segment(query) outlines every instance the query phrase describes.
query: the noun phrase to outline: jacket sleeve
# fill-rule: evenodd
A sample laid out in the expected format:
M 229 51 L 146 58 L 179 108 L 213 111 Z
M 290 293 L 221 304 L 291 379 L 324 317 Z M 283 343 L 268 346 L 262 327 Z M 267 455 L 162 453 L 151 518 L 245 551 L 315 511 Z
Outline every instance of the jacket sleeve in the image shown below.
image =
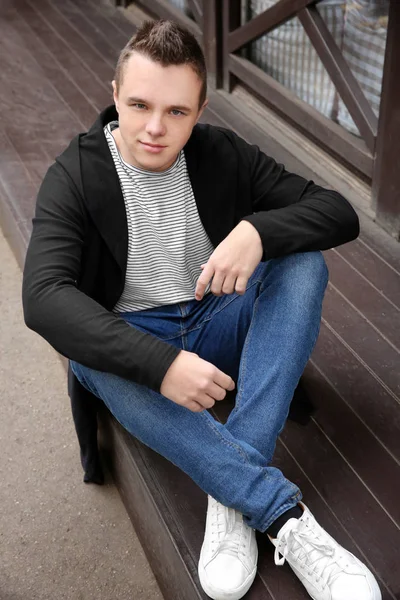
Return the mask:
M 300 176 L 287 172 L 284 167 L 266 155 L 256 146 L 251 146 L 235 135 L 235 139 L 240 155 L 245 158 L 245 163 L 250 172 L 251 181 L 253 214 L 245 217 L 257 230 L 261 238 L 264 251 L 263 260 L 283 256 L 292 253 L 328 249 L 349 242 L 359 235 L 359 221 L 356 213 L 348 201 L 338 192 L 326 189 Z
M 133 380 L 158 392 L 165 374 L 180 350 L 152 336 L 136 330 L 78 289 L 82 250 L 85 240 L 86 213 L 80 196 L 69 177 L 60 165 L 55 163 L 48 171 L 39 191 L 32 231 L 24 268 L 22 298 L 26 325 L 46 339 L 59 353 L 72 360 L 94 369 L 108 372 Z

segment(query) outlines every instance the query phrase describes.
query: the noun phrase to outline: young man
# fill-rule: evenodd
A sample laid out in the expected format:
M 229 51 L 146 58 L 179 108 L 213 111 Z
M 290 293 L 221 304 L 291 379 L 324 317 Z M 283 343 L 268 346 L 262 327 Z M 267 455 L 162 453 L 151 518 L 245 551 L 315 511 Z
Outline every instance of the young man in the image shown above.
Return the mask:
M 206 73 L 203 54 L 192 35 L 172 22 L 146 23 L 121 53 L 113 83 L 115 106 L 105 110 L 87 134 L 79 135 L 49 169 L 40 190 L 24 274 L 23 298 L 26 323 L 70 359 L 72 399 L 85 466 L 84 415 L 89 414 L 91 393 L 101 399 L 129 432 L 184 470 L 209 496 L 205 537 L 199 563 L 199 577 L 205 592 L 215 599 L 236 600 L 246 593 L 255 577 L 257 560 L 256 529 L 267 534 L 276 548 L 275 561 L 279 565 L 287 560 L 312 597 L 318 600 L 377 600 L 382 596 L 371 572 L 324 531 L 301 500 L 300 490 L 277 469 L 270 467 L 276 440 L 284 425 L 293 393 L 317 338 L 327 272 L 320 250 L 347 242 L 358 235 L 358 217 L 343 197 L 291 173 L 229 130 L 197 123 L 206 105 Z M 217 422 L 207 410 L 237 386 L 236 404 L 225 426 Z

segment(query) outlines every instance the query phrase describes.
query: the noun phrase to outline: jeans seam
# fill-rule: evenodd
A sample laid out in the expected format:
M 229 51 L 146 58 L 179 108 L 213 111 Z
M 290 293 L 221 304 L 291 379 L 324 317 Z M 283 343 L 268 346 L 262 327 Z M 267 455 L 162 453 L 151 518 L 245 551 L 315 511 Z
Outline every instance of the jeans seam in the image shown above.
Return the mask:
M 290 509 L 293 502 L 297 499 L 301 498 L 301 492 L 296 488 L 297 490 L 295 494 L 287 501 L 283 504 L 278 507 L 275 511 L 269 518 L 266 523 L 260 531 L 265 532 L 270 526 L 273 523 L 283 514 L 289 509 Z
M 210 321 L 214 316 L 218 314 L 228 306 L 235 300 L 241 296 L 239 294 L 235 294 L 235 296 L 226 301 L 223 306 L 217 308 L 209 315 L 202 320 L 202 321 L 191 328 L 184 330 L 184 334 L 188 334 L 199 329 L 206 323 Z M 259 283 L 262 283 L 262 279 L 256 279 L 251 285 L 246 288 L 246 292 L 249 290 L 255 285 Z
M 246 338 L 242 352 L 242 357 L 241 357 L 239 370 L 241 382 L 236 396 L 235 403 L 234 411 L 240 408 L 241 400 L 243 394 L 243 390 L 245 378 L 247 367 L 247 360 L 249 344 L 249 338 L 253 328 L 254 328 L 254 319 L 259 302 L 259 295 L 254 303 L 252 316 L 251 317 L 250 326 L 247 332 Z
M 246 452 L 238 445 L 226 439 L 219 430 L 216 426 L 207 416 L 203 411 L 200 415 L 205 418 L 208 425 L 213 431 L 213 432 L 217 434 L 221 441 L 227 446 L 237 451 L 242 458 L 246 463 L 250 463 L 249 459 Z

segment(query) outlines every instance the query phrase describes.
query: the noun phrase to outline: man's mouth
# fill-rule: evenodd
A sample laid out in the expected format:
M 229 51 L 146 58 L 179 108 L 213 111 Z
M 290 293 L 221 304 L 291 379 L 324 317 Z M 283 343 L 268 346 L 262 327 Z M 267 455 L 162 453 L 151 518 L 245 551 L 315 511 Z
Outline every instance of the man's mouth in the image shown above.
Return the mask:
M 150 148 L 161 149 L 166 147 L 166 146 L 144 142 L 141 141 L 140 143 Z

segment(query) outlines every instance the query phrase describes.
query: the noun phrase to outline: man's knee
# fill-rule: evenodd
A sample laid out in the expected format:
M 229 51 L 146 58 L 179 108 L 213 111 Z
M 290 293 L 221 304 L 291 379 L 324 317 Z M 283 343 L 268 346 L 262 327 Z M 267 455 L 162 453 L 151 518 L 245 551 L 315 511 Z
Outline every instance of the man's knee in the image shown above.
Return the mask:
M 275 266 L 280 273 L 280 278 L 285 286 L 301 296 L 303 293 L 308 296 L 320 295 L 324 293 L 328 280 L 328 270 L 322 253 L 318 251 L 313 252 L 295 253 L 279 259 L 278 258 Z
M 307 279 L 311 282 L 315 282 L 323 284 L 325 288 L 329 275 L 327 266 L 324 258 L 322 252 L 318 251 L 314 251 L 312 252 L 299 253 L 293 255 L 295 258 L 303 275 L 307 275 Z

